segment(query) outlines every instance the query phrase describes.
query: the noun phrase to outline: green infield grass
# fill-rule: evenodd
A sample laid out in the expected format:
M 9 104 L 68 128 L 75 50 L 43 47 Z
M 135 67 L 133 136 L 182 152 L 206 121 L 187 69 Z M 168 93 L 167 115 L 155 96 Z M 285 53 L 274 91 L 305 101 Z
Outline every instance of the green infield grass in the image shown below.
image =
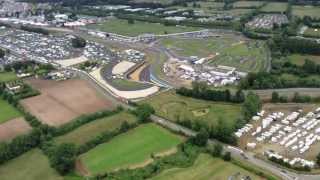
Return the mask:
M 157 23 L 151 23 L 140 21 L 136 21 L 132 24 L 129 24 L 127 20 L 115 19 L 109 19 L 104 22 L 97 24 L 93 25 L 89 25 L 88 28 L 101 30 L 102 31 L 124 35 L 131 36 L 136 36 L 147 33 L 159 34 L 172 33 L 176 33 L 183 32 L 200 30 L 200 28 L 193 27 L 177 26 L 164 26 L 163 24 Z
M 237 118 L 241 116 L 241 105 L 229 103 L 217 102 L 213 102 L 196 99 L 182 96 L 178 95 L 173 91 L 168 91 L 155 96 L 149 98 L 141 102 L 150 104 L 155 110 L 157 115 L 173 121 L 182 120 L 204 121 L 210 125 L 216 125 L 216 124 L 220 118 L 229 123 L 226 123 L 232 127 L 235 125 Z
M 14 159 L 0 166 L 0 179 L 3 180 L 61 180 L 63 179 L 55 170 L 51 168 L 48 160 L 46 156 L 38 149 L 33 149 Z
M 6 82 L 16 80 L 17 78 L 16 74 L 13 72 L 0 72 L 0 82 Z
M 115 170 L 121 168 L 128 168 L 137 166 L 141 166 L 150 160 L 153 153 L 159 153 L 164 152 L 171 149 L 175 147 L 183 141 L 183 138 L 172 133 L 161 127 L 151 123 L 147 124 L 141 125 L 140 126 L 125 133 L 115 137 L 110 141 L 106 143 L 101 144 L 86 153 L 81 155 L 80 159 L 84 166 L 88 169 L 91 174 L 96 174 L 110 171 Z
M 110 132 L 118 128 L 120 128 L 122 123 L 126 121 L 130 124 L 136 122 L 136 118 L 134 115 L 130 114 L 127 112 L 122 112 L 111 116 L 99 119 L 84 125 L 62 136 L 57 137 L 55 140 L 58 143 L 75 143 L 76 145 L 80 145 L 85 143 L 101 134 L 102 133 L 108 131 Z
M 301 18 L 303 18 L 305 16 L 309 16 L 315 18 L 320 18 L 320 7 L 312 6 L 298 6 L 294 5 L 292 8 L 292 11 L 293 15 L 297 16 Z
M 21 116 L 22 114 L 16 109 L 11 105 L 9 103 L 2 99 L 0 99 L 0 124 L 7 121 Z
M 169 169 L 164 171 L 158 175 L 152 178 L 152 180 L 209 180 L 224 180 L 234 177 L 231 179 L 239 180 L 243 177 L 248 176 L 252 179 L 257 180 L 263 180 L 264 178 L 258 176 L 240 167 L 233 164 L 234 163 L 224 161 L 218 158 L 214 158 L 207 154 L 200 154 L 200 155 L 192 166 L 187 168 L 175 168 Z
M 200 58 L 207 57 L 212 57 L 206 62 L 210 65 L 221 65 L 230 66 L 238 68 L 238 70 L 248 72 L 256 72 L 264 70 L 266 66 L 268 56 L 268 52 L 266 48 L 265 43 L 261 41 L 246 41 L 233 35 L 226 35 L 222 37 L 203 39 L 164 39 L 162 42 L 164 46 L 172 52 L 182 57 L 197 56 Z

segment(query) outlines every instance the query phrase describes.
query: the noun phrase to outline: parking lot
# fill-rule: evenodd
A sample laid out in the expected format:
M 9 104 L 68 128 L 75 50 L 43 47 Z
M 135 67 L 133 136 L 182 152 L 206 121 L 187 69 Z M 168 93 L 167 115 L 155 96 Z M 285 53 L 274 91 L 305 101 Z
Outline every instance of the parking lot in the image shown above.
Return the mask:
M 315 106 L 313 108 L 299 109 L 291 109 L 287 111 L 275 111 L 263 110 L 253 117 L 253 123 L 247 124 L 236 132 L 235 135 L 240 138 L 240 143 L 243 148 L 252 151 L 256 153 L 265 155 L 268 159 L 273 158 L 280 159 L 293 166 L 299 165 L 313 167 L 315 163 L 313 162 L 320 146 L 320 109 Z
M 270 30 L 275 27 L 274 26 L 275 24 L 279 26 L 283 25 L 284 24 L 288 24 L 289 22 L 289 21 L 286 15 L 282 14 L 264 14 L 262 15 L 256 16 L 253 20 L 247 23 L 246 26 L 247 27 L 254 29 L 270 29 Z

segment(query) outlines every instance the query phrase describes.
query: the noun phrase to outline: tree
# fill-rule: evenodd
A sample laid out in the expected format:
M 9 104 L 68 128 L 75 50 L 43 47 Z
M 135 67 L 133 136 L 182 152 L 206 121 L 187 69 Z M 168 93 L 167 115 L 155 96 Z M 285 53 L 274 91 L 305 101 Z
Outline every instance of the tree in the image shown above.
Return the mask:
M 280 98 L 279 97 L 279 93 L 275 91 L 272 93 L 272 97 L 271 101 L 275 103 L 278 102 L 279 102 Z
M 63 143 L 55 147 L 53 147 L 49 156 L 50 162 L 52 167 L 56 169 L 61 175 L 64 175 L 68 173 L 74 169 L 74 167 L 76 156 L 76 148 L 74 144 L 67 143 Z
M 215 157 L 220 157 L 222 153 L 223 149 L 223 146 L 219 143 L 215 143 L 212 150 L 211 155 Z
M 209 135 L 206 129 L 202 128 L 198 134 L 197 132 L 197 135 L 192 138 L 191 137 L 191 142 L 196 145 L 199 146 L 205 146 L 207 143 L 209 136 Z
M 5 51 L 2 49 L 0 49 L 0 58 L 3 58 L 5 55 Z
M 230 161 L 231 159 L 231 153 L 230 152 L 226 152 L 223 156 L 223 159 L 226 161 Z
M 156 112 L 154 111 L 153 107 L 148 104 L 142 104 L 138 106 L 133 112 L 133 114 L 135 114 L 138 118 L 139 121 L 144 122 L 148 122 L 150 120 L 150 116 Z
M 257 95 L 250 91 L 247 96 L 243 105 L 243 113 L 245 118 L 247 119 L 251 119 L 251 117 L 257 114 L 257 113 L 261 108 L 261 101 L 258 95 Z
M 319 153 L 316 158 L 316 162 L 320 167 L 320 153 Z
M 84 48 L 86 45 L 86 40 L 78 36 L 76 36 L 76 37 L 72 39 L 72 46 L 75 48 Z

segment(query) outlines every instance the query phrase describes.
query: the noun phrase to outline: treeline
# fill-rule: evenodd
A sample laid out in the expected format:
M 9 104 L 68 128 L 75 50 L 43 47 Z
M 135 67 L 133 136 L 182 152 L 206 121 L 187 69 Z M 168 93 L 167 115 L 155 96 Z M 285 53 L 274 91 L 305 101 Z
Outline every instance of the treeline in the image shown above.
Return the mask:
M 320 102 L 320 97 L 312 97 L 308 95 L 301 95 L 297 92 L 295 92 L 293 97 L 291 98 L 285 95 L 279 95 L 279 93 L 275 91 L 272 93 L 271 102 L 276 103 L 286 103 L 290 102 L 299 103 L 308 103 L 313 102 L 317 103 Z
M 21 29 L 22 30 L 30 32 L 37 33 L 45 35 L 49 35 L 49 31 L 45 29 L 37 27 L 27 26 L 23 26 L 23 25 L 20 27 Z
M 242 79 L 239 84 L 239 88 L 244 89 L 265 89 L 288 88 L 307 87 L 311 87 L 316 88 L 320 87 L 320 81 L 319 77 L 300 77 L 294 76 L 293 78 L 289 76 L 290 77 L 280 75 L 278 74 L 272 74 L 264 72 L 260 72 L 256 73 L 249 73 L 248 76 Z
M 306 77 L 309 75 L 319 75 L 320 73 L 320 65 L 308 59 L 305 59 L 304 63 L 302 66 L 294 64 L 293 64 L 289 61 L 285 61 L 284 59 L 280 59 L 280 60 L 272 62 L 272 73 L 275 74 L 287 73 L 288 74 L 293 74 L 300 77 Z
M 268 42 L 269 47 L 271 50 L 272 51 L 278 51 L 283 54 L 290 53 L 313 54 L 316 55 L 320 55 L 320 44 L 316 42 L 318 41 L 300 38 L 292 38 L 284 36 L 277 36 Z
M 189 88 L 182 87 L 176 90 L 176 93 L 183 96 L 191 97 L 199 99 L 214 101 L 222 101 L 227 102 L 240 103 L 244 102 L 245 96 L 243 92 L 241 91 L 237 91 L 234 96 L 230 91 L 229 89 L 223 90 L 214 90 L 210 89 L 206 83 L 202 82 L 193 82 L 192 85 L 192 89 L 187 89 Z

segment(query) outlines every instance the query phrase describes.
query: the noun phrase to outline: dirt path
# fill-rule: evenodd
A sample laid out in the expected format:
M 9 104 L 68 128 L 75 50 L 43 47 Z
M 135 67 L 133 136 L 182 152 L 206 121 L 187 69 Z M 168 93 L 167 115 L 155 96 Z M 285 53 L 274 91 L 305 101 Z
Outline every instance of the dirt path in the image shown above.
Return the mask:
M 90 176 L 90 173 L 83 164 L 80 159 L 77 159 L 75 163 L 75 168 L 77 172 L 78 172 L 83 176 Z

